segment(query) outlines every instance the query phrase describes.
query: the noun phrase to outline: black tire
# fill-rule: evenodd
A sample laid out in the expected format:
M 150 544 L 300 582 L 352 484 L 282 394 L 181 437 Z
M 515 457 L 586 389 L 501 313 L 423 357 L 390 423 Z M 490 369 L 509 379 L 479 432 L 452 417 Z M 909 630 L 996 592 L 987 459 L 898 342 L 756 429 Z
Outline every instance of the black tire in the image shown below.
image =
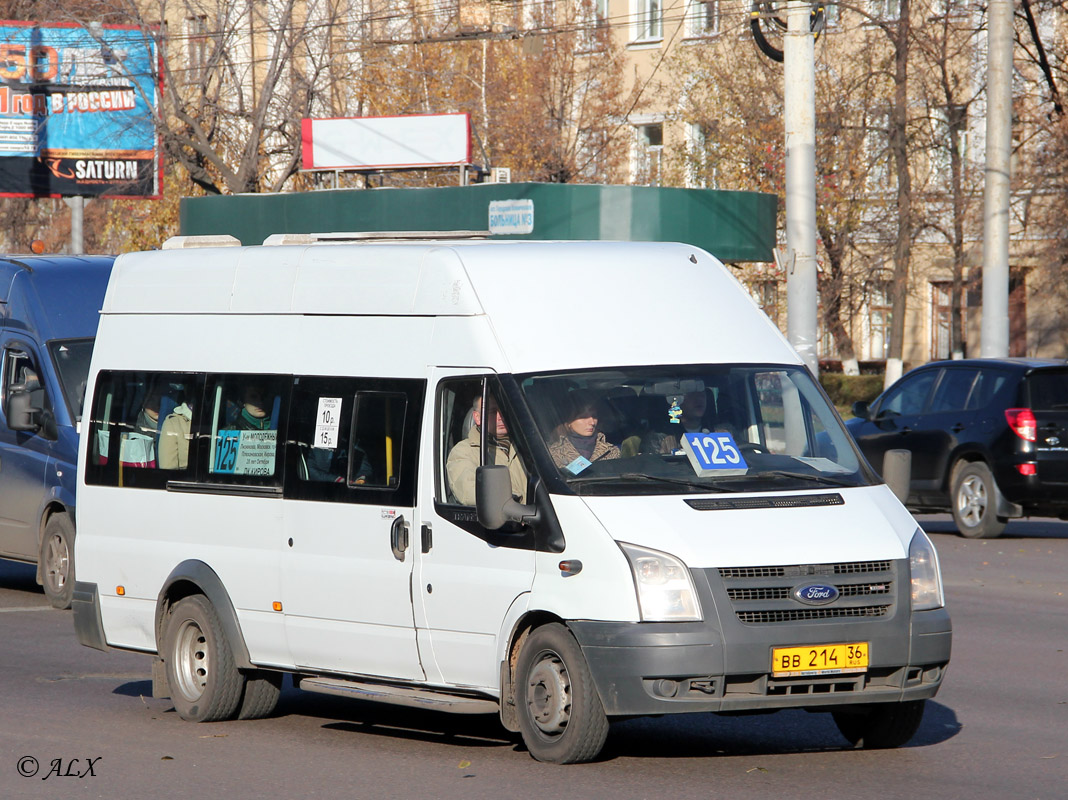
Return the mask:
M 282 673 L 263 670 L 245 671 L 245 684 L 244 691 L 236 719 L 243 720 L 260 719 L 271 715 L 275 710 L 279 701 L 283 676 Z
M 40 571 L 44 593 L 53 607 L 60 609 L 70 608 L 72 599 L 75 578 L 74 565 L 74 527 L 66 513 L 56 513 L 51 516 L 46 524 L 40 547 L 39 557 Z
M 998 492 L 992 473 L 984 462 L 969 462 L 959 464 L 953 473 L 951 492 L 951 509 L 956 526 L 961 535 L 968 538 L 995 538 L 1002 533 L 1006 525 L 1006 519 L 997 517 L 996 508 Z
M 883 749 L 900 747 L 909 741 L 917 731 L 921 723 L 925 707 L 926 700 L 919 700 L 896 703 L 888 703 L 831 712 L 835 723 L 844 737 L 857 748 L 870 749 Z
M 164 629 L 162 654 L 172 701 L 179 716 L 188 721 L 211 722 L 231 719 L 237 714 L 243 693 L 245 679 L 235 665 L 231 648 L 211 603 L 203 595 L 192 595 L 180 600 L 169 610 Z
M 531 755 L 539 761 L 564 764 L 588 761 L 597 756 L 606 741 L 609 724 L 590 672 L 577 642 L 564 626 L 554 623 L 535 629 L 524 643 L 517 662 L 515 686 L 519 724 L 523 740 Z

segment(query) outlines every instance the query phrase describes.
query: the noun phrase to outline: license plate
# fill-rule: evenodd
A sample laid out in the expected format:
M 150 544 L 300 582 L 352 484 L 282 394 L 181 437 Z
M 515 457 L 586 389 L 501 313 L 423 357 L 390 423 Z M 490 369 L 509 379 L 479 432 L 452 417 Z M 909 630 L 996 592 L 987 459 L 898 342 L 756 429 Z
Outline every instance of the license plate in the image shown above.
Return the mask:
M 772 648 L 772 672 L 774 677 L 823 675 L 847 673 L 865 672 L 869 664 L 869 644 L 865 642 L 801 646 Z

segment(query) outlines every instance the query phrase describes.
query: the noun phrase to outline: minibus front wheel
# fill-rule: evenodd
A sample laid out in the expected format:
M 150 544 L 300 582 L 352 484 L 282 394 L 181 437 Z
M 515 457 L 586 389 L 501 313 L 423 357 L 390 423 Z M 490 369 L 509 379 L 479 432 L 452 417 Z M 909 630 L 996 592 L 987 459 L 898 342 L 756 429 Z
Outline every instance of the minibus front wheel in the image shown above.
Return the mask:
M 183 598 L 170 608 L 164 630 L 162 655 L 165 665 L 172 701 L 179 716 L 187 721 L 208 722 L 231 719 L 238 711 L 244 689 L 244 679 L 235 664 L 232 652 L 214 608 L 204 595 L 195 594 Z
M 609 724 L 591 674 L 577 642 L 563 625 L 552 623 L 538 628 L 530 634 L 524 643 L 516 665 L 516 700 L 522 737 L 531 755 L 539 761 L 563 764 L 589 761 L 599 754 L 607 736 Z

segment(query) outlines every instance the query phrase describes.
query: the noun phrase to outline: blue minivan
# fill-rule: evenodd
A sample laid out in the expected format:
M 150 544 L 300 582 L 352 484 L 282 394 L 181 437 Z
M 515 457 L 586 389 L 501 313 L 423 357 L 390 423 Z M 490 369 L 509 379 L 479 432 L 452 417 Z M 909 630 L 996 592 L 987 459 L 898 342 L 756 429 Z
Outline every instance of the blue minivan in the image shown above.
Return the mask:
M 37 578 L 53 607 L 69 608 L 74 585 L 75 477 L 81 417 L 91 354 L 101 307 L 114 258 L 109 256 L 0 256 L 0 496 L 0 558 L 37 564 Z

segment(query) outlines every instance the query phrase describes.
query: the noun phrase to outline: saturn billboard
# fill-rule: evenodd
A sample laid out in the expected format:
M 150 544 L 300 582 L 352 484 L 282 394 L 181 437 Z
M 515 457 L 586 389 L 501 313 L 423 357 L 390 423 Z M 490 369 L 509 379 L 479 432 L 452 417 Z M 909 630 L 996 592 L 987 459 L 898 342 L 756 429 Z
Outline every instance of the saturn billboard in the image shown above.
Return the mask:
M 151 34 L 137 28 L 102 25 L 81 26 L 0 21 L 0 195 L 29 197 L 94 196 L 159 197 L 160 185 L 158 138 L 154 119 L 158 98 L 157 49 Z

